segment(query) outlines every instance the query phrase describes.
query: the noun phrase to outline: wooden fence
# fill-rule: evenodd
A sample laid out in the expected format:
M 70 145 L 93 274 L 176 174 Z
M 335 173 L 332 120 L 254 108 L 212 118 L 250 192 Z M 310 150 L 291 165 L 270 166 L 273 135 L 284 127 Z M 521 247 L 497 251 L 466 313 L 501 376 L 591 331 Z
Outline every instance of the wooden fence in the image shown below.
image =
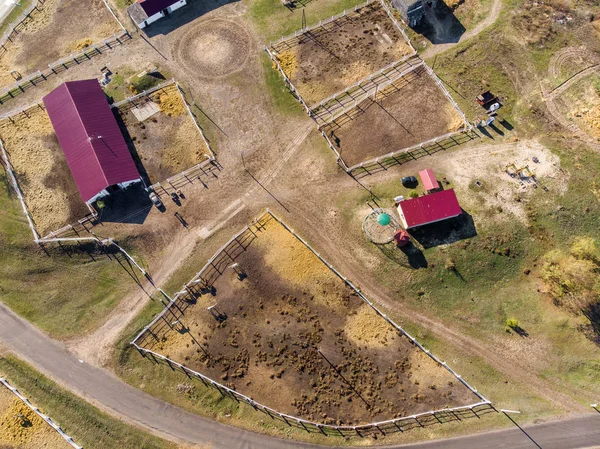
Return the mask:
M 223 395 L 239 402 L 245 402 L 253 408 L 266 414 L 272 419 L 281 421 L 290 426 L 298 427 L 310 432 L 317 432 L 326 435 L 351 436 L 364 436 L 373 433 L 403 432 L 409 429 L 452 421 L 459 421 L 470 416 L 478 416 L 495 410 L 489 401 L 444 362 L 440 360 L 382 312 L 351 282 L 340 273 L 331 265 L 304 240 L 275 215 L 268 211 L 252 224 L 245 227 L 217 251 L 207 263 L 174 297 L 164 310 L 135 337 L 131 343 L 142 355 L 155 363 L 163 363 L 174 371 L 180 371 L 189 378 L 201 381 L 204 385 L 213 387 Z M 373 423 L 355 426 L 341 426 L 317 423 L 279 412 L 255 401 L 251 397 L 244 395 L 151 349 L 168 333 L 177 330 L 185 311 L 199 295 L 209 294 L 214 283 L 236 259 L 252 242 L 260 231 L 269 220 L 276 220 L 315 255 L 338 277 L 381 317 L 432 359 L 439 366 L 444 368 L 480 400 L 470 405 L 431 411 L 404 417 Z

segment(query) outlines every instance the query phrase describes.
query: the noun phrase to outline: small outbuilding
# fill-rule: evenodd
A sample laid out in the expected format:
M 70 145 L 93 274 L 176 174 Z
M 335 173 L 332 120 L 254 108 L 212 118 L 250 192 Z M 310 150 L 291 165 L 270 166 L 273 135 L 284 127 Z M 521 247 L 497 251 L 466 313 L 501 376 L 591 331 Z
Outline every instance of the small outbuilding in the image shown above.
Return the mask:
M 141 29 L 142 29 L 162 18 L 167 16 L 176 10 L 186 5 L 188 0 L 139 0 L 127 8 L 128 13 L 133 22 Z
M 425 7 L 434 7 L 438 0 L 392 0 L 392 4 L 395 9 L 398 10 L 403 20 L 411 27 L 415 27 L 421 22 L 425 15 Z
M 112 189 L 124 188 L 134 183 L 141 182 L 141 178 L 123 135 L 104 93 L 96 79 L 66 82 L 44 97 L 43 101 L 60 145 L 83 201 L 90 204 L 99 198 L 108 195 Z
M 434 173 L 431 169 L 420 170 L 419 175 L 423 188 L 429 194 L 437 191 L 441 189 L 440 185 L 437 180 Z
M 462 214 L 462 210 L 459 204 L 455 193 L 453 189 L 448 189 L 412 199 L 403 200 L 397 206 L 398 213 L 402 224 L 405 229 L 408 229 L 433 223 L 456 217 Z

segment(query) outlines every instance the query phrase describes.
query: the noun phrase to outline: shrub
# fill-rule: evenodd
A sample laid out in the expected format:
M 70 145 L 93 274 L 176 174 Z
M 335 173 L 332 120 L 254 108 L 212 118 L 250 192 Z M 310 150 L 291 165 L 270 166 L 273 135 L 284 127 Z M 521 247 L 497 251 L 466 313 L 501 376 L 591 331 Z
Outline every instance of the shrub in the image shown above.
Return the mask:
M 415 191 L 414 190 L 410 192 L 409 195 L 410 198 L 416 198 L 420 195 Z
M 577 259 L 584 260 L 588 260 L 596 263 L 600 262 L 600 251 L 596 244 L 596 242 L 593 238 L 589 237 L 578 237 L 574 242 L 571 247 L 571 255 Z
M 519 323 L 518 319 L 514 318 L 508 318 L 506 322 L 506 326 L 511 329 L 515 329 L 520 327 L 520 323 Z

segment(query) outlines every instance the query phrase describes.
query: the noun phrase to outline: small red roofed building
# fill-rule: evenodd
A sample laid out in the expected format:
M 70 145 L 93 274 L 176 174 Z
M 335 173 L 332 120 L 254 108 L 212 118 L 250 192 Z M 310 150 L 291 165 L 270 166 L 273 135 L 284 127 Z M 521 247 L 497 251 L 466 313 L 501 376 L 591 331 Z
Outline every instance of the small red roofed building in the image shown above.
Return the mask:
M 140 182 L 141 178 L 123 135 L 104 93 L 96 79 L 66 82 L 43 98 L 43 102 L 80 194 L 84 202 L 90 204 L 99 198 L 108 195 L 112 187 L 124 188 L 133 183 Z
M 397 206 L 397 208 L 401 222 L 405 229 L 408 229 L 433 223 L 456 217 L 462 214 L 462 210 L 459 204 L 455 193 L 453 189 L 449 189 L 436 192 L 423 196 L 412 199 L 403 200 Z
M 162 18 L 167 16 L 174 11 L 186 5 L 188 0 L 139 0 L 127 8 L 128 14 L 136 25 L 141 29 L 142 29 Z
M 426 169 L 419 172 L 419 176 L 424 189 L 427 193 L 431 193 L 440 190 L 440 185 L 436 179 L 434 174 L 431 169 Z

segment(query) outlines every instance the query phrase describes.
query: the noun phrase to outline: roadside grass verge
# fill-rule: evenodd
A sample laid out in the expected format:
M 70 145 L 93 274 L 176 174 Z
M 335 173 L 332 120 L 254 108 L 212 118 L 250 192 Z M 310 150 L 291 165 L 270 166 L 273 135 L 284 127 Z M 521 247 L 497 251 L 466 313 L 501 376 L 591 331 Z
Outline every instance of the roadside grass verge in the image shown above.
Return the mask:
M 0 182 L 0 282 L 0 300 L 17 313 L 55 338 L 62 339 L 84 334 L 100 326 L 118 303 L 134 284 L 127 273 L 114 261 L 109 260 L 105 255 L 90 254 L 65 245 L 65 252 L 55 245 L 46 246 L 49 256 L 39 247 L 33 243 L 31 233 L 18 202 L 2 173 L 3 178 Z
M 176 449 L 177 445 L 161 439 L 132 426 L 113 418 L 62 388 L 17 358 L 9 356 L 0 358 L 0 375 L 4 377 L 37 407 L 44 413 L 51 417 L 69 435 L 80 445 L 86 448 L 121 449 Z

